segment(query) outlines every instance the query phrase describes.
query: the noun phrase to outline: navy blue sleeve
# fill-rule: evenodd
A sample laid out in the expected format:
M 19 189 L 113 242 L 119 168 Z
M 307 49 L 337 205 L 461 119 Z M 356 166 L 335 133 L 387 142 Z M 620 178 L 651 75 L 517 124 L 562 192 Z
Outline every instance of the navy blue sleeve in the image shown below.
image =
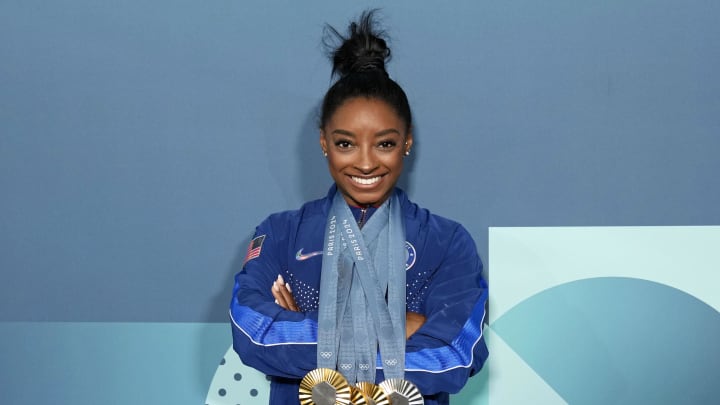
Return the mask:
M 273 216 L 262 223 L 256 230 L 255 236 L 248 250 L 248 257 L 242 271 L 236 275 L 230 310 L 233 338 L 233 346 L 243 363 L 271 376 L 301 379 L 306 373 L 316 368 L 317 310 L 305 313 L 286 310 L 276 304 L 271 292 L 273 281 L 283 272 L 287 255 L 287 229 L 273 229 Z M 287 227 L 287 222 L 277 221 L 280 226 Z
M 483 324 L 485 320 L 488 294 L 487 284 L 482 277 L 482 263 L 477 253 L 475 244 L 468 232 L 457 224 L 451 240 L 447 247 L 438 267 L 429 281 L 428 292 L 423 311 L 427 321 L 406 343 L 406 378 L 415 383 L 424 395 L 429 395 L 441 392 L 457 393 L 464 386 L 470 376 L 478 372 L 482 367 L 488 355 L 483 336 Z M 435 242 L 431 241 L 429 249 L 434 247 Z M 443 246 L 440 240 L 437 246 Z

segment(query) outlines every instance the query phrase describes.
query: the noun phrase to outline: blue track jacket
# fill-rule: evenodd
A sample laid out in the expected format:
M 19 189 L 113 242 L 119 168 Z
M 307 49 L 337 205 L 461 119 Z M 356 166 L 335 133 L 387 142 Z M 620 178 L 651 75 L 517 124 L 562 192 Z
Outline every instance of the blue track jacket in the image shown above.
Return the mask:
M 327 216 L 336 190 L 334 185 L 325 198 L 306 203 L 298 210 L 273 214 L 258 226 L 242 271 L 236 275 L 230 310 L 234 348 L 244 364 L 255 368 L 271 377 L 270 405 L 299 405 L 298 390 L 300 379 L 316 367 L 317 318 L 323 244 Z M 407 310 L 423 314 L 428 320 L 406 343 L 405 378 L 416 384 L 425 397 L 425 405 L 449 404 L 449 393 L 456 393 L 464 386 L 468 378 L 480 370 L 488 354 L 482 332 L 486 313 L 487 285 L 481 274 L 482 264 L 471 236 L 460 224 L 433 214 L 409 201 L 405 193 L 400 190 L 399 195 L 406 228 Z M 270 289 L 279 273 L 290 284 L 300 312 L 285 310 L 275 303 Z M 377 383 L 383 380 L 382 366 L 378 362 Z M 361 210 L 352 208 L 358 219 Z

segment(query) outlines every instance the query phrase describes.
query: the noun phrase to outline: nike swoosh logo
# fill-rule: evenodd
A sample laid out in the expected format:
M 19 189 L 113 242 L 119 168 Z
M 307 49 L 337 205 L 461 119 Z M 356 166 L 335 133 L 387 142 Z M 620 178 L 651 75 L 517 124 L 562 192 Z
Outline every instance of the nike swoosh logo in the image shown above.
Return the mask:
M 322 255 L 324 251 L 316 251 L 305 254 L 301 253 L 304 251 L 303 250 L 302 248 L 297 252 L 295 257 L 297 261 L 303 261 L 315 256 Z

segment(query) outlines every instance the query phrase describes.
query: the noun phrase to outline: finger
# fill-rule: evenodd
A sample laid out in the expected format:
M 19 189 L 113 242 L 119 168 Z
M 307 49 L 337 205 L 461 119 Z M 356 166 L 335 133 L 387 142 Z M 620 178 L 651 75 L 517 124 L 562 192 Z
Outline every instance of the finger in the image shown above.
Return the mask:
M 291 294 L 289 297 L 288 303 L 290 307 L 290 309 L 294 311 L 299 312 L 300 310 L 295 301 L 293 296 Z
M 276 303 L 285 309 L 291 309 L 286 301 L 285 297 L 282 293 L 282 291 L 286 289 L 284 288 L 280 288 L 277 284 L 277 282 L 274 282 L 271 288 L 271 291 Z
M 295 311 L 299 311 L 293 296 L 289 288 L 289 285 L 284 285 L 286 286 L 280 287 L 280 293 L 282 296 L 289 309 Z
M 276 283 L 280 289 L 280 293 L 281 293 L 287 306 L 286 308 L 295 311 L 300 311 L 296 304 L 294 297 L 292 294 L 292 289 L 289 283 L 286 283 L 282 275 L 278 274 L 278 279 L 277 277 Z
M 291 288 L 289 284 L 284 283 L 284 280 L 280 274 L 278 277 L 273 283 L 271 290 L 272 294 L 275 299 L 275 303 L 279 305 L 284 309 L 299 312 L 299 309 L 297 305 L 291 292 Z
M 283 277 L 279 274 L 277 279 L 276 281 L 279 286 L 282 287 L 284 286 L 292 295 L 292 289 L 289 283 L 286 283 Z

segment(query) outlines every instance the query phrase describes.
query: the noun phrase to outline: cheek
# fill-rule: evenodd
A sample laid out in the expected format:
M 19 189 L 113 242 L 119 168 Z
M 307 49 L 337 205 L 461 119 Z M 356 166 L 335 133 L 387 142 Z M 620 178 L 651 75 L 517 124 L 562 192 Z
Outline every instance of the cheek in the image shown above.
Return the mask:
M 384 160 L 384 164 L 389 167 L 397 170 L 398 169 L 402 169 L 403 165 L 403 160 L 401 156 L 397 155 L 391 155 L 393 156 L 389 156 Z
M 328 158 L 328 165 L 331 171 L 336 171 L 341 169 L 346 166 L 347 166 L 347 159 L 343 159 L 342 156 L 337 156 L 336 154 L 334 155 L 329 155 Z

